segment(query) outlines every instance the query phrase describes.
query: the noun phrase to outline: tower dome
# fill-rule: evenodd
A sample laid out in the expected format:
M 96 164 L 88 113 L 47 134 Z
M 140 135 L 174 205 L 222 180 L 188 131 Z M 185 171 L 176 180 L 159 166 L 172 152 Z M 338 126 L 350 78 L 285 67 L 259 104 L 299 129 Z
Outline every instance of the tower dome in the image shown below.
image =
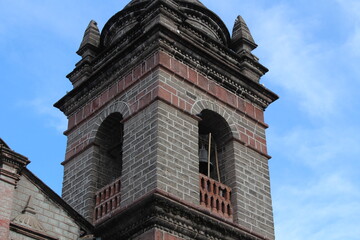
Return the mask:
M 182 13 L 186 17 L 182 20 L 187 23 L 197 31 L 227 46 L 228 46 L 230 35 L 227 28 L 221 19 L 217 15 L 207 8 L 198 0 L 163 0 L 164 3 L 174 4 L 178 11 Z M 106 23 L 102 32 L 101 40 L 102 46 L 106 47 L 111 45 L 115 42 L 136 25 L 140 23 L 142 19 L 140 17 L 142 12 L 146 11 L 154 2 L 149 0 L 133 0 L 124 7 L 125 8 L 116 14 Z
M 137 4 L 141 2 L 146 2 L 150 0 L 134 0 L 132 1 L 128 4 L 127 4 L 126 8 L 128 6 Z M 198 0 L 183 0 L 184 2 L 188 2 L 196 4 L 203 6 L 205 6 Z

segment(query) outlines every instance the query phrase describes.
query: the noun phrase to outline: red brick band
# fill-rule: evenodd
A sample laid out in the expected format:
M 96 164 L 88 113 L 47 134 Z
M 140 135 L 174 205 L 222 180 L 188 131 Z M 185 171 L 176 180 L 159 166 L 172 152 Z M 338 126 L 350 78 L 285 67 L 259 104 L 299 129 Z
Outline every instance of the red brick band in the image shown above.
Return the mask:
M 263 121 L 263 111 L 254 106 L 235 94 L 230 92 L 201 75 L 182 63 L 171 57 L 163 52 L 157 52 L 136 67 L 125 76 L 110 87 L 75 114 L 70 115 L 68 129 L 64 134 L 69 135 L 76 127 L 81 125 L 88 119 L 103 109 L 116 97 L 126 91 L 139 81 L 158 69 L 162 69 L 176 74 L 187 81 L 187 83 L 191 84 L 211 95 L 232 108 L 244 114 L 247 118 L 267 129 L 267 125 Z M 156 81 L 149 86 L 128 102 L 130 106 L 130 115 L 123 120 L 125 122 L 158 99 L 172 106 L 197 120 L 200 120 L 190 112 L 195 101 L 189 97 L 185 99 L 179 91 L 171 86 L 163 82 Z M 259 153 L 269 158 L 271 157 L 267 155 L 266 140 L 245 129 L 239 129 L 240 137 L 239 141 Z M 65 161 L 61 164 L 64 164 L 92 146 L 88 136 L 74 143 L 69 147 L 70 149 L 66 154 Z
M 186 65 L 171 57 L 165 53 L 160 51 L 154 54 L 134 68 L 125 76 L 119 80 L 90 102 L 80 109 L 80 110 L 69 117 L 68 130 L 63 134 L 68 135 L 74 128 L 99 111 L 114 98 L 126 91 L 136 83 L 158 68 L 159 67 L 177 75 L 184 79 L 189 83 L 206 92 L 232 108 L 237 110 L 243 113 L 253 121 L 267 128 L 269 126 L 264 121 L 263 111 L 235 94 L 229 91 L 195 71 Z M 160 86 L 167 91 L 161 93 L 163 98 L 170 100 L 170 95 L 172 104 L 176 105 L 190 112 L 191 107 L 191 103 L 177 98 L 176 94 L 176 90 L 168 86 Z M 132 110 L 136 109 L 136 103 L 132 103 Z M 147 98 L 151 98 L 150 97 L 148 92 L 143 101 Z

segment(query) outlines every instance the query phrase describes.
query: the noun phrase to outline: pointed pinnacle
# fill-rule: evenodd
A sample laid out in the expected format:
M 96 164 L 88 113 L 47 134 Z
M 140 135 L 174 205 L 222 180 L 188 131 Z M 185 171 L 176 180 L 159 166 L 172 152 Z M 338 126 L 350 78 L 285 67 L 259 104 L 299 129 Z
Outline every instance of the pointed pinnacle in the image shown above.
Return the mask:
M 251 51 L 257 47 L 257 46 L 246 23 L 242 17 L 238 16 L 235 21 L 235 23 L 233 29 L 232 38 L 232 42 L 236 52 L 239 52 L 244 49 L 250 51 Z
M 100 42 L 100 32 L 97 26 L 97 23 L 93 20 L 91 20 L 84 34 L 84 36 L 79 49 L 78 52 L 78 54 L 82 56 L 86 51 L 84 48 L 91 46 L 96 48 L 99 46 Z

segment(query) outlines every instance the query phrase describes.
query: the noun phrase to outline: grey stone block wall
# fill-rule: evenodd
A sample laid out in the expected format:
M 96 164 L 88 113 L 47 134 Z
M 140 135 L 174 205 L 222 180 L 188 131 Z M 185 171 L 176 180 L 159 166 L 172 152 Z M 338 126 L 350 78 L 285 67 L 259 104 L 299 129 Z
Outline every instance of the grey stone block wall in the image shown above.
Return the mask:
M 79 155 L 74 160 L 67 163 L 64 167 L 64 172 L 63 189 L 62 196 L 65 201 L 82 215 L 86 218 L 91 222 L 93 217 L 94 199 L 94 194 L 97 189 L 97 167 L 94 155 L 97 153 L 96 146 L 92 146 L 83 152 Z
M 158 188 L 167 192 L 181 199 L 194 204 L 199 204 L 199 176 L 198 145 L 198 121 L 173 107 L 162 102 L 159 102 L 158 109 L 158 133 L 159 137 L 158 141 L 157 170 L 157 180 Z
M 80 232 L 80 228 L 72 218 L 59 206 L 54 202 L 49 199 L 44 192 L 43 192 L 24 176 L 21 176 L 16 190 L 14 195 L 13 210 L 11 214 L 11 219 L 13 219 L 20 214 L 24 210 L 30 195 L 31 197 L 31 207 L 33 207 L 36 213 L 35 217 L 37 218 L 40 223 L 44 228 L 47 234 L 56 238 L 63 240 L 78 239 Z M 21 235 L 11 232 L 10 239 L 30 239 Z
M 157 102 L 153 103 L 142 111 L 134 116 L 124 123 L 124 142 L 123 173 L 121 179 L 122 184 L 121 193 L 121 199 L 122 197 L 121 205 L 126 206 L 147 193 L 156 188 L 156 175 L 157 143 L 158 135 L 157 130 L 158 126 L 157 119 Z
M 110 183 L 107 174 L 109 171 L 104 170 L 103 167 L 110 168 L 113 166 L 104 166 L 101 159 L 99 145 L 97 144 L 96 137 L 99 128 L 106 118 L 114 113 L 120 113 L 124 121 L 123 155 L 122 158 L 123 163 L 122 172 L 122 200 L 124 205 L 140 193 L 136 192 L 141 189 L 133 187 L 140 181 L 135 179 L 139 176 L 140 172 L 134 174 L 134 170 L 138 170 L 134 165 L 141 165 L 142 158 L 138 161 L 134 159 L 140 155 L 144 158 L 149 158 L 148 152 L 150 148 L 145 147 L 150 145 L 144 142 L 156 136 L 149 136 L 147 130 L 151 131 L 151 125 L 155 126 L 149 118 L 149 114 L 152 114 L 153 108 L 148 111 L 144 110 L 141 114 L 134 115 L 129 118 L 131 111 L 130 106 L 137 101 L 140 95 L 147 91 L 151 92 L 154 88 L 150 85 L 157 81 L 157 73 L 149 75 L 140 82 L 118 97 L 106 104 L 104 108 L 68 134 L 67 148 L 67 152 L 80 147 L 85 149 L 69 160 L 64 162 L 64 176 L 62 196 L 71 206 L 91 222 L 93 221 L 94 202 L 95 192 L 106 184 Z M 149 164 L 146 159 L 143 164 Z
M 232 188 L 232 199 L 234 222 L 270 239 L 274 239 L 274 229 L 270 188 L 270 183 L 268 163 L 268 158 L 248 147 L 246 143 L 242 142 L 241 136 L 246 134 L 249 138 L 260 139 L 266 139 L 265 132 L 265 127 L 251 119 L 239 111 L 237 111 L 193 86 L 190 85 L 185 81 L 173 75 L 166 73 L 162 73 L 160 80 L 173 88 L 177 90 L 177 97 L 192 105 L 191 114 L 199 114 L 203 109 L 208 109 L 217 113 L 225 119 L 231 130 L 231 134 L 234 139 L 226 144 L 219 152 L 220 166 L 221 182 Z M 194 163 L 198 162 L 197 147 L 192 156 L 197 159 Z M 198 123 L 193 122 L 193 129 Z M 178 144 L 182 150 L 185 148 Z M 197 138 L 197 134 L 191 136 Z
M 253 231 L 269 238 L 270 239 L 274 239 L 274 229 L 271 197 L 270 192 L 270 187 L 268 163 L 268 159 L 262 156 L 254 151 L 235 141 L 233 142 L 235 165 L 234 171 L 235 175 L 235 187 L 233 187 L 233 197 L 234 205 L 236 208 L 236 215 L 233 217 L 235 222 Z

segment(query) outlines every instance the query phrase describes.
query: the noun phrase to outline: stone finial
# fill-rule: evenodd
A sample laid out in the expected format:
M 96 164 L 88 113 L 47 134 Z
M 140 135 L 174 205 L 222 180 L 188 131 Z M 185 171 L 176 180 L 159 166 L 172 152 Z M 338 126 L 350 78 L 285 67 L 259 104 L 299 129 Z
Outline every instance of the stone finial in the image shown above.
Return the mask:
M 84 34 L 84 36 L 79 49 L 77 52 L 78 55 L 82 56 L 83 59 L 90 56 L 91 57 L 95 57 L 96 53 L 97 48 L 98 49 L 100 42 L 100 32 L 97 26 L 97 23 L 93 20 L 91 20 Z
M 257 45 L 254 40 L 246 23 L 242 17 L 238 16 L 235 21 L 234 28 L 233 26 L 232 41 L 232 47 L 235 52 L 240 53 L 245 50 L 246 51 L 250 52 L 255 49 Z

